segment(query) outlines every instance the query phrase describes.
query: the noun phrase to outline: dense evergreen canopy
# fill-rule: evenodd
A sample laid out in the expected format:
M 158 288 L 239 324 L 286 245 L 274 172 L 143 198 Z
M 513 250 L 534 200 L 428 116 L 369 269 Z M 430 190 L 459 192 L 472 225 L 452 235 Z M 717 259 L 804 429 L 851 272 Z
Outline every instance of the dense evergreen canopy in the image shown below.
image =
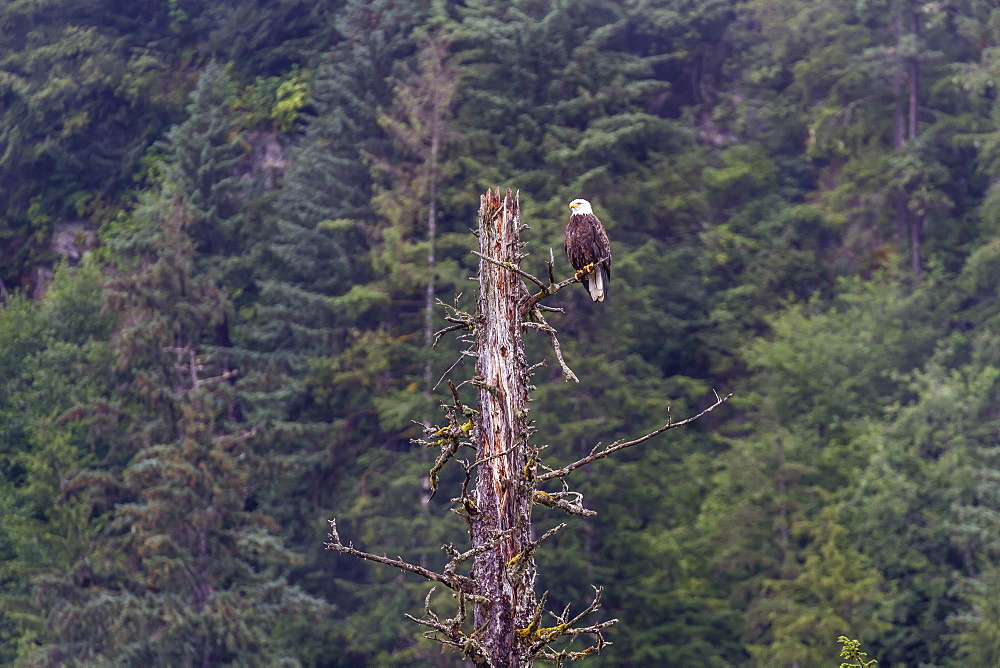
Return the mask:
M 435 384 L 461 356 L 457 340 L 429 348 L 438 299 L 471 309 L 475 210 L 486 186 L 519 188 L 533 274 L 561 244 L 571 199 L 588 198 L 614 243 L 615 297 L 596 307 L 581 289 L 556 296 L 563 352 L 582 383 L 565 385 L 556 364 L 536 370 L 532 414 L 547 464 L 570 461 L 594 447 L 697 409 L 713 388 L 737 393 L 733 403 L 693 429 L 593 465 L 577 482 L 598 518 L 576 521 L 537 556 L 551 608 L 588 599 L 590 582 L 605 586 L 603 615 L 619 618 L 598 665 L 834 665 L 840 634 L 859 639 L 881 665 L 996 665 L 1000 659 L 1000 213 L 1000 10 L 986 0 L 434 0 L 420 3 L 383 0 L 7 0 L 0 3 L 0 574 L 0 663 L 194 665 L 453 665 L 402 614 L 420 614 L 427 584 L 322 550 L 328 516 L 369 552 L 403 554 L 413 563 L 444 564 L 441 543 L 462 541 L 463 527 L 424 486 L 432 455 L 410 444 L 443 396 Z M 551 356 L 546 339 L 529 337 L 529 357 Z

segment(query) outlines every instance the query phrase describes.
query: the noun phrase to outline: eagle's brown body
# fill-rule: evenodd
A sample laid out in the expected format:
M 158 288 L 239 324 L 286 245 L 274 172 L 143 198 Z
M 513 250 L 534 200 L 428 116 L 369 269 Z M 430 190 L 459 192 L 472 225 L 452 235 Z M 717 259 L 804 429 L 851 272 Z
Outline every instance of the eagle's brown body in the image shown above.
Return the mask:
M 579 272 L 586 272 L 584 276 L 585 284 L 593 301 L 604 301 L 608 294 L 608 288 L 611 276 L 611 253 L 610 244 L 605 228 L 592 211 L 589 202 L 577 199 L 570 204 L 574 211 L 566 228 L 564 245 L 569 263 Z

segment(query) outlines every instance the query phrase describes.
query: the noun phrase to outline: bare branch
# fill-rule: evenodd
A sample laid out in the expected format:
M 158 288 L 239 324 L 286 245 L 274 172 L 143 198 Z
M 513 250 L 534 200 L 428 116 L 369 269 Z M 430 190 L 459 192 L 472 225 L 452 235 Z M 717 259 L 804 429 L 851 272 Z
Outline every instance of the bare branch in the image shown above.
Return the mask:
M 474 447 L 469 438 L 475 426 L 475 417 L 478 413 L 474 409 L 468 408 L 462 403 L 457 388 L 452 381 L 448 380 L 448 385 L 452 393 L 454 401 L 453 405 L 443 405 L 448 422 L 444 427 L 424 425 L 424 433 L 427 438 L 433 440 L 419 439 L 412 439 L 413 442 L 425 447 L 435 447 L 441 450 L 429 472 L 428 478 L 431 491 L 431 499 L 436 494 L 438 485 L 438 474 L 447 463 L 463 445 Z
M 457 567 L 467 560 L 493 549 L 503 541 L 512 531 L 512 529 L 499 533 L 495 539 L 465 552 L 461 553 L 451 544 L 441 547 L 452 558 L 445 567 L 444 571 L 445 575 L 449 575 L 454 574 Z
M 504 262 L 487 256 L 477 251 L 472 251 L 473 254 L 486 261 L 509 270 L 534 283 L 544 290 L 547 286 L 538 278 L 509 262 Z
M 679 422 L 668 421 L 665 425 L 645 435 L 630 441 L 616 441 L 602 450 L 598 450 L 599 445 L 587 456 L 562 468 L 553 470 L 539 476 L 537 480 L 541 482 L 555 478 L 563 477 L 572 471 L 618 451 L 647 441 L 668 430 L 687 425 L 712 412 L 732 397 L 732 392 L 722 398 L 715 392 L 716 402 L 696 415 Z
M 469 348 L 468 349 L 461 352 L 458 358 L 442 375 L 432 389 L 432 390 L 436 390 L 439 385 L 452 370 L 468 357 L 476 357 Z
M 465 414 L 466 410 L 463 404 L 459 395 L 458 390 L 454 383 L 450 380 L 446 381 L 446 382 L 453 397 L 455 406 L 461 413 Z
M 516 581 L 541 543 L 568 525 L 561 523 L 548 531 L 536 540 L 529 542 L 522 551 L 515 555 L 506 565 L 509 574 L 512 580 Z
M 551 508 L 563 510 L 569 514 L 586 517 L 592 517 L 597 515 L 597 512 L 583 507 L 582 502 L 582 495 L 578 492 L 569 492 L 549 493 L 539 490 L 534 490 L 532 496 L 534 502 Z M 573 501 L 567 501 L 562 498 L 565 495 L 575 499 Z
M 532 317 L 536 318 L 538 322 L 527 321 L 523 323 L 526 326 L 535 328 L 544 331 L 549 334 L 564 380 L 569 381 L 579 382 L 579 378 L 575 374 L 567 365 L 562 354 L 561 347 L 556 334 L 556 330 L 548 324 L 542 315 L 540 309 L 536 306 L 530 313 Z
M 603 587 L 594 587 L 595 591 L 595 598 L 588 606 L 575 617 L 565 623 L 567 627 L 571 627 L 583 618 L 599 609 L 603 591 Z M 608 625 L 615 623 L 618 620 L 610 621 L 601 623 L 600 627 L 603 628 Z M 570 628 L 563 630 L 563 634 L 572 634 L 573 630 Z M 577 630 L 577 633 L 584 632 L 583 630 Z
M 584 659 L 601 651 L 606 647 L 615 643 L 605 641 L 601 630 L 618 622 L 617 618 L 589 627 L 578 629 L 579 634 L 592 634 L 597 635 L 597 643 L 583 650 L 577 651 L 563 650 L 558 652 L 541 650 L 534 656 L 538 660 L 545 661 L 561 665 L 568 661 L 575 661 Z
M 478 513 L 478 509 L 474 501 L 468 492 L 468 488 L 472 478 L 472 469 L 468 463 L 464 460 L 458 460 L 464 469 L 465 477 L 459 497 L 451 499 L 452 503 L 461 503 L 463 509 L 453 509 L 455 512 L 469 520 Z
M 430 609 L 430 598 L 436 588 L 432 587 L 426 596 L 424 601 L 425 619 L 420 619 L 404 612 L 405 617 L 432 630 L 423 634 L 424 638 L 454 647 L 461 651 L 464 657 L 477 663 L 489 666 L 494 666 L 477 636 L 483 629 L 479 629 L 471 635 L 467 635 L 461 631 L 461 627 L 467 620 L 466 602 L 467 596 L 458 592 L 459 608 L 454 617 L 443 621 Z
M 448 304 L 439 299 L 436 300 L 436 304 L 443 307 L 451 312 L 449 315 L 444 316 L 444 320 L 455 324 L 435 332 L 432 347 L 436 347 L 442 337 L 446 334 L 452 331 L 466 330 L 473 331 L 475 328 L 475 316 L 466 312 L 461 310 L 458 305 L 461 294 L 455 295 L 454 304 Z
M 494 454 L 481 459 L 477 459 L 473 464 L 468 467 L 469 471 L 479 466 L 499 458 L 510 454 L 516 450 L 517 446 L 515 445 L 508 449 Z
M 540 659 L 559 663 L 569 660 L 578 660 L 597 652 L 609 644 L 603 639 L 602 630 L 618 622 L 616 618 L 584 627 L 574 627 L 579 621 L 599 609 L 603 588 L 595 587 L 595 599 L 583 610 L 573 618 L 569 618 L 568 608 L 559 615 L 553 615 L 557 623 L 549 628 L 538 628 L 536 622 L 539 615 L 537 609 L 531 625 L 521 633 L 530 631 L 530 635 L 521 635 L 534 641 L 529 649 L 529 655 Z M 561 636 L 574 637 L 586 634 L 597 635 L 597 642 L 594 646 L 578 651 L 565 650 L 557 652 L 545 649 L 552 641 Z
M 462 442 L 455 438 L 442 438 L 437 443 L 441 448 L 441 452 L 436 459 L 428 474 L 428 478 L 431 491 L 429 499 L 433 499 L 436 494 L 438 486 L 438 474 L 443 468 L 449 459 L 451 459 L 461 446 Z M 432 447 L 436 444 L 428 443 L 427 447 Z
M 542 287 L 539 291 L 526 299 L 521 308 L 522 315 L 528 313 L 544 298 L 554 295 L 562 289 L 571 284 L 579 282 L 578 277 L 574 276 L 559 282 Z
M 330 528 L 328 536 L 329 542 L 323 543 L 327 549 L 336 551 L 341 553 L 390 566 L 419 575 L 429 580 L 439 582 L 454 590 L 472 592 L 473 583 L 470 578 L 456 574 L 448 575 L 442 574 L 401 560 L 373 554 L 358 550 L 349 545 L 344 545 L 340 538 L 335 519 L 328 520 Z
M 548 590 L 542 594 L 537 604 L 529 624 L 523 629 L 518 630 L 518 634 L 521 638 L 530 639 L 538 634 L 538 631 L 541 626 L 541 620 L 548 594 Z
M 455 324 L 444 328 L 434 333 L 433 338 L 432 347 L 436 347 L 445 334 L 453 331 L 464 330 L 468 330 L 472 329 L 471 324 L 462 323 L 460 324 Z
M 590 271 L 581 270 L 576 272 L 573 277 L 564 280 L 557 283 L 554 282 L 552 252 L 550 247 L 550 261 L 547 263 L 549 267 L 550 283 L 546 287 L 537 282 L 541 289 L 536 293 L 527 298 L 522 305 L 522 314 L 527 314 L 543 299 L 556 293 L 565 287 L 574 283 L 582 282 L 582 278 L 596 271 L 596 267 L 610 260 L 610 256 L 601 259 L 594 263 L 593 269 Z
M 543 299 L 556 293 L 567 286 L 581 281 L 582 275 L 578 272 L 574 276 L 556 283 L 554 275 L 554 261 L 553 252 L 550 247 L 550 258 L 546 263 L 548 269 L 549 281 L 547 285 L 538 278 L 509 262 L 502 262 L 494 258 L 485 255 L 477 251 L 472 251 L 473 254 L 488 262 L 507 269 L 530 281 L 539 287 L 539 291 L 527 298 L 522 306 L 522 314 L 527 314 Z M 604 258 L 595 263 L 595 267 L 605 262 L 610 258 Z

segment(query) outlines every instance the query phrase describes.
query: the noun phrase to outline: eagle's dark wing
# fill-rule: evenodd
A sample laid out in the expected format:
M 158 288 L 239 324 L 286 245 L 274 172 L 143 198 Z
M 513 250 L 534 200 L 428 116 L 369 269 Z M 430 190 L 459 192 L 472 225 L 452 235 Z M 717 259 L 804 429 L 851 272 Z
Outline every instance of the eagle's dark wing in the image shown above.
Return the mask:
M 592 220 L 593 238 L 593 246 L 595 257 L 595 262 L 606 260 L 601 266 L 606 272 L 606 277 L 605 284 L 610 281 L 611 275 L 611 251 L 609 239 L 605 228 L 596 216 L 591 215 Z
M 586 285 L 594 301 L 603 301 L 607 294 L 608 285 L 611 277 L 611 254 L 610 243 L 605 228 L 594 214 L 577 214 L 572 216 L 566 228 L 564 246 L 571 265 L 578 271 L 604 260 L 604 262 L 592 268 L 594 273 L 589 277 Z

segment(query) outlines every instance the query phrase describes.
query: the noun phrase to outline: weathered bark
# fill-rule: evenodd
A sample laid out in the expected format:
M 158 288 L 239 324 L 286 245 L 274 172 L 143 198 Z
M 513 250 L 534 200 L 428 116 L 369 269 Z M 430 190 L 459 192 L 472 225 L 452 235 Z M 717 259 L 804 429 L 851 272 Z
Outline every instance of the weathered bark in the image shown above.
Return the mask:
M 477 594 L 489 601 L 475 603 L 474 627 L 484 629 L 481 643 L 493 665 L 508 667 L 530 665 L 529 643 L 516 632 L 528 626 L 536 604 L 534 588 L 535 570 L 530 545 L 531 488 L 526 482 L 528 421 L 526 408 L 528 373 L 524 350 L 521 305 L 527 294 L 521 276 L 498 263 L 518 265 L 521 259 L 519 200 L 509 189 L 501 202 L 499 191 L 488 191 L 481 199 L 479 234 L 481 253 L 499 262 L 480 261 L 477 336 L 478 359 L 476 369 L 480 412 L 476 437 L 477 449 L 476 510 L 469 522 L 474 549 L 504 536 L 497 546 L 478 555 L 472 565 Z

